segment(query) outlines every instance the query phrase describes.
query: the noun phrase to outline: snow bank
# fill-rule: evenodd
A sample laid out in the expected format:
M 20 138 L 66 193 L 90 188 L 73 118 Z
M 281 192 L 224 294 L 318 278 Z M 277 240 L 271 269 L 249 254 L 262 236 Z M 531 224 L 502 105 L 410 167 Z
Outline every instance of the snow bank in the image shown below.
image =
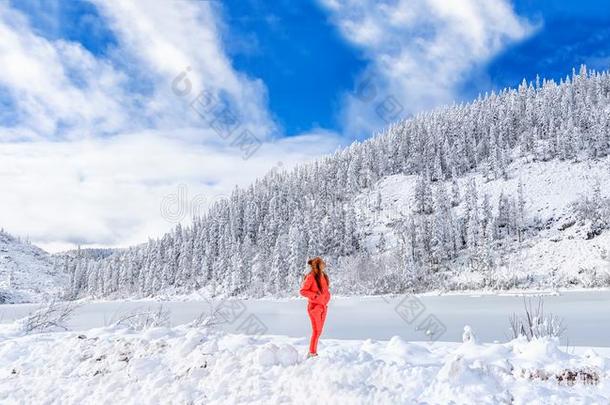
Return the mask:
M 0 403 L 47 403 L 80 404 L 118 403 L 125 404 L 161 403 L 223 404 L 236 403 L 275 404 L 284 403 L 310 403 L 313 397 L 318 403 L 389 404 L 503 403 L 526 404 L 537 400 L 541 403 L 608 403 L 610 396 L 608 360 L 589 349 L 579 356 L 562 352 L 553 340 L 524 341 L 517 340 L 504 344 L 477 344 L 473 330 L 467 330 L 464 344 L 407 342 L 396 336 L 388 341 L 360 340 L 321 340 L 318 358 L 306 359 L 307 339 L 268 335 L 258 337 L 221 333 L 184 326 L 172 328 L 153 328 L 140 332 L 118 327 L 92 329 L 85 332 L 61 332 L 24 336 L 15 333 L 15 325 L 2 325 L 0 336 Z M 578 373 L 571 381 L 566 370 L 586 370 L 597 375 L 597 380 L 581 380 Z

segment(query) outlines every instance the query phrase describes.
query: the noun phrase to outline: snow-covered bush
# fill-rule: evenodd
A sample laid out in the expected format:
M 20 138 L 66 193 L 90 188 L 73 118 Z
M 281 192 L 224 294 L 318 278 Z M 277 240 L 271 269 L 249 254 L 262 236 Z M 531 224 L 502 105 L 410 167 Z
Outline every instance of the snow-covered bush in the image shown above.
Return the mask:
M 162 305 L 156 308 L 146 308 L 134 310 L 122 316 L 115 324 L 118 325 L 126 326 L 130 329 L 140 331 L 155 327 L 166 327 L 170 326 L 170 311 Z
M 22 320 L 22 326 L 23 332 L 27 334 L 37 332 L 42 332 L 60 329 L 61 330 L 68 331 L 67 322 L 72 316 L 77 306 L 76 304 L 69 302 L 60 302 L 53 300 L 30 313 L 27 317 Z
M 610 198 L 604 198 L 601 194 L 601 186 L 597 181 L 590 196 L 587 194 L 582 195 L 578 200 L 572 203 L 572 207 L 577 216 L 578 219 L 588 225 L 587 239 L 591 239 L 601 234 L 606 229 L 610 228 Z
M 534 303 L 532 299 L 524 299 L 524 312 L 521 316 L 514 314 L 510 316 L 510 328 L 514 339 L 523 336 L 529 341 L 544 337 L 560 337 L 565 331 L 565 327 L 562 319 L 552 314 L 545 314 L 543 300 L 540 296 Z
M 427 271 L 423 267 L 405 261 L 405 257 L 400 249 L 394 249 L 383 254 L 375 256 L 365 253 L 339 258 L 336 265 L 332 269 L 331 278 L 333 292 L 341 294 L 396 294 L 406 292 L 419 292 L 440 287 L 445 278 L 445 274 L 433 274 Z

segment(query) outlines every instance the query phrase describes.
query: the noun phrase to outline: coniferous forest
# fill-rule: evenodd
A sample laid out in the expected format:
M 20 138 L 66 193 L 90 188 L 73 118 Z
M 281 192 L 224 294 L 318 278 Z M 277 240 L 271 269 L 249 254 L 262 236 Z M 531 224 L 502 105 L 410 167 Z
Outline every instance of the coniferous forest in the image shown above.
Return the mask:
M 540 80 L 483 96 L 470 103 L 450 106 L 397 122 L 378 135 L 290 171 L 272 171 L 245 189 L 235 189 L 230 198 L 218 202 L 189 225 L 180 225 L 159 239 L 97 257 L 77 253 L 56 258 L 58 265 L 70 275 L 68 296 L 148 296 L 168 291 L 187 292 L 206 287 L 232 296 L 295 295 L 309 257 L 320 255 L 326 258 L 336 291 L 355 293 L 380 293 L 452 288 L 450 275 L 457 272 L 494 273 L 502 246 L 518 246 L 543 228 L 526 208 L 522 178 L 517 189 L 493 199 L 479 190 L 476 182 L 467 176 L 477 173 L 488 183 L 510 177 L 509 167 L 520 162 L 580 161 L 605 159 L 610 149 L 610 73 L 588 72 L 585 66 L 560 82 Z M 413 204 L 387 223 L 388 234 L 381 233 L 372 244 L 369 223 L 388 197 L 372 190 L 377 182 L 392 175 L 416 176 L 412 192 Z M 609 202 L 598 189 L 572 206 L 575 218 L 587 222 L 589 235 L 594 238 L 608 227 Z

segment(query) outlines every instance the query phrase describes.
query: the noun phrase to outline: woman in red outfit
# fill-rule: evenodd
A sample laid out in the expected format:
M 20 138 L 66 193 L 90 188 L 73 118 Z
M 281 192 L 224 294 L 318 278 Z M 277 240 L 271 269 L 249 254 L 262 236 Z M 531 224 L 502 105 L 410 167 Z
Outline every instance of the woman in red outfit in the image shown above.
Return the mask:
M 329 283 L 329 279 L 327 275 L 324 271 L 325 263 L 322 258 L 317 257 L 308 261 L 311 271 L 306 275 L 301 289 L 300 294 L 308 299 L 307 311 L 312 324 L 312 333 L 308 357 L 317 356 L 317 343 L 322 331 L 326 316 L 327 310 L 327 305 L 330 299 Z

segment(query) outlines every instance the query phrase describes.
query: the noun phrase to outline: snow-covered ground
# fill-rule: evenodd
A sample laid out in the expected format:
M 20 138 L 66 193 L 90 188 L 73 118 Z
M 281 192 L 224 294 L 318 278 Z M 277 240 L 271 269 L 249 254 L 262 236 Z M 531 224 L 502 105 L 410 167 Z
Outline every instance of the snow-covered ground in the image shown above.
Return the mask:
M 441 324 L 437 338 L 441 341 L 457 342 L 461 341 L 463 326 L 468 323 L 476 330 L 480 340 L 485 342 L 506 341 L 510 338 L 508 317 L 513 313 L 522 314 L 524 297 L 520 295 L 484 295 L 453 294 L 449 295 L 418 295 L 415 302 L 410 295 L 386 297 L 334 297 L 330 302 L 324 337 L 339 339 L 388 339 L 396 335 L 408 341 L 421 341 L 427 339 L 424 327 L 417 328 L 433 315 Z M 569 346 L 610 346 L 610 290 L 593 291 L 572 291 L 552 293 L 544 297 L 545 311 L 563 318 L 567 329 L 560 343 Z M 306 305 L 303 299 L 260 299 L 248 300 L 213 301 L 215 305 L 231 313 L 221 328 L 228 333 L 241 333 L 245 320 L 261 322 L 264 333 L 297 337 L 309 335 L 310 325 L 305 309 Z M 109 325 L 131 312 L 161 305 L 170 311 L 171 325 L 185 324 L 192 321 L 209 309 L 210 301 L 125 301 L 85 302 L 76 311 L 75 315 L 68 325 L 72 330 L 82 330 Z M 0 310 L 0 322 L 8 323 L 25 316 L 38 305 L 1 305 Z M 404 309 L 413 304 L 420 305 L 418 311 Z
M 398 337 L 387 340 L 340 340 L 323 338 L 319 345 L 319 358 L 305 359 L 307 337 L 294 338 L 274 335 L 225 334 L 186 325 L 171 328 L 159 327 L 141 331 L 115 326 L 76 332 L 59 332 L 22 336 L 17 331 L 17 324 L 0 325 L 0 404 L 309 404 L 313 403 L 388 404 L 607 404 L 610 399 L 610 362 L 607 349 L 579 349 L 575 355 L 562 351 L 554 341 L 545 339 L 531 342 L 517 340 L 501 344 L 480 344 L 468 334 L 465 343 L 448 343 L 408 342 Z

